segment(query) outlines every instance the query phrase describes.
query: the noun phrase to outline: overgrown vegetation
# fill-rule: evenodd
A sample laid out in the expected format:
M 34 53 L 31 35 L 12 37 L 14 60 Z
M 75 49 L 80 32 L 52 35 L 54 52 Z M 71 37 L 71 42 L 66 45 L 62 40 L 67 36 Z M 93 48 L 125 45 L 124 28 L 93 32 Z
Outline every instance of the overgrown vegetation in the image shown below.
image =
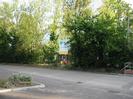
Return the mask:
M 11 76 L 6 80 L 0 80 L 0 88 L 9 88 L 23 86 L 30 86 L 32 84 L 32 80 L 30 76 L 28 76 L 20 74 L 15 74 Z
M 76 68 L 83 69 L 85 70 L 91 68 L 109 68 L 107 69 L 116 68 L 122 68 L 124 63 L 128 61 L 132 61 L 132 57 L 129 55 L 132 55 L 132 48 L 129 47 L 128 42 L 130 40 L 128 37 L 128 30 L 127 26 L 130 25 L 131 28 L 132 24 L 128 22 L 129 14 L 131 17 L 133 9 L 128 5 L 128 4 L 121 0 L 104 0 L 104 4 L 103 5 L 98 11 L 99 12 L 94 12 L 90 10 L 92 8 L 89 8 L 85 7 L 88 5 L 81 3 L 77 3 L 82 1 L 81 0 L 76 0 L 77 2 L 73 5 L 69 6 L 69 7 L 66 11 L 65 21 L 64 26 L 70 35 L 71 52 L 72 54 L 74 64 L 72 65 Z M 89 0 L 85 0 L 86 2 L 88 1 L 89 3 Z
M 49 24 L 46 24 L 47 26 L 45 26 L 45 20 L 46 15 L 45 13 L 50 9 L 46 9 L 48 5 L 45 7 L 46 2 L 48 2 L 49 1 L 38 0 L 34 0 L 32 3 L 31 1 L 29 6 L 28 6 L 24 3 L 23 5 L 23 3 L 19 5 L 19 1 L 18 0 L 14 0 L 14 1 L 15 2 L 11 3 L 4 2 L 0 4 L 0 62 L 19 63 L 44 63 L 46 59 L 49 62 L 54 62 L 54 55 L 58 48 L 57 43 L 56 44 L 57 40 L 58 39 L 53 37 L 57 35 L 53 35 L 57 29 L 50 29 L 54 31 L 51 33 L 51 38 L 50 42 L 47 43 L 49 44 L 43 43 L 41 42 L 43 42 L 43 38 L 46 33 L 46 31 L 48 31 L 47 27 L 48 27 Z
M 21 4 L 19 7 L 19 2 L 16 0 L 12 3 L 4 3 L 6 2 L 0 4 L 0 62 L 19 63 L 56 63 L 59 48 L 58 41 L 61 38 L 69 38 L 69 41 L 71 49 L 70 51 L 71 55 L 71 63 L 73 64 L 72 68 L 87 70 L 91 68 L 104 68 L 108 69 L 113 68 L 122 68 L 124 63 L 128 61 L 132 61 L 133 49 L 133 43 L 132 45 L 133 36 L 131 32 L 133 28 L 133 19 L 132 15 L 133 9 L 127 3 L 122 0 L 103 0 L 104 4 L 100 8 L 95 11 L 90 7 L 91 0 L 55 0 L 55 10 L 52 17 L 47 17 L 47 12 L 50 12 L 50 2 L 43 0 L 35 0 L 31 2 L 28 6 L 25 4 Z M 48 31 L 50 39 L 47 43 L 43 41 L 44 36 Z M 48 22 L 53 21 L 50 23 Z

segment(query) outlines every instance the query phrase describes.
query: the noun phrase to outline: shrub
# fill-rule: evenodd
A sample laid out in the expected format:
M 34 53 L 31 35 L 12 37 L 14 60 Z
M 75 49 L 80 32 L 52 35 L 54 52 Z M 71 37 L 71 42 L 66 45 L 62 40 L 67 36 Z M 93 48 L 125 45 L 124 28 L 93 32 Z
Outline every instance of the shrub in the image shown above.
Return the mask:
M 28 76 L 20 74 L 14 74 L 16 75 L 11 75 L 13 76 L 9 77 L 9 79 L 8 79 L 11 85 L 15 85 L 15 86 L 19 84 L 23 84 L 22 83 L 27 85 L 31 85 L 32 80 L 30 76 Z

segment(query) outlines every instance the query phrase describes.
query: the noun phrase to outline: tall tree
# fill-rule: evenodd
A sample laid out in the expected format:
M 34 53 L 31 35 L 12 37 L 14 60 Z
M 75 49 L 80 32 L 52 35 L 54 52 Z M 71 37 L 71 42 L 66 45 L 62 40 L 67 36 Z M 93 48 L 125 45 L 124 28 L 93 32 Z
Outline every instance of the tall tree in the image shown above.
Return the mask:
M 76 6 L 78 7 L 82 10 L 79 14 L 80 10 L 77 13 L 77 9 L 74 9 L 72 14 L 72 10 L 68 10 L 71 12 L 67 12 L 66 17 L 65 15 L 65 20 L 64 27 L 65 25 L 67 32 L 71 34 L 70 35 L 71 51 L 74 58 L 74 61 L 79 68 L 85 68 L 85 69 L 89 66 L 103 67 L 108 65 L 106 64 L 111 64 L 115 67 L 115 64 L 120 64 L 126 61 L 130 58 L 129 57 L 128 49 L 126 44 L 127 40 L 126 36 L 127 30 L 127 15 L 126 17 L 127 12 L 127 8 L 129 8 L 128 13 L 130 10 L 132 11 L 128 4 L 127 4 L 121 0 L 117 1 L 118 0 L 105 0 L 105 2 L 103 6 L 99 9 L 99 13 L 97 14 L 93 14 L 91 10 L 83 7 L 85 9 L 82 9 L 82 6 Z

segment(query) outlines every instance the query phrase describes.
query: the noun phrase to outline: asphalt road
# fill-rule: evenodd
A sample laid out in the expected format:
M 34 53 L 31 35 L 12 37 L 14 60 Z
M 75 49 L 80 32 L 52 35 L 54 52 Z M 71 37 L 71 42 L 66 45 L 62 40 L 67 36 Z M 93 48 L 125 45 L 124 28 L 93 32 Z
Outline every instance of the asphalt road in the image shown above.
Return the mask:
M 121 75 L 114 75 L 100 74 L 84 72 L 70 71 L 54 70 L 46 69 L 31 67 L 20 66 L 6 65 L 2 65 L 1 63 L 0 68 L 0 78 L 5 79 L 9 77 L 11 75 L 15 73 L 24 73 L 29 75 L 32 76 L 34 82 L 43 83 L 47 86 L 44 88 L 32 89 L 20 91 L 4 93 L 0 93 L 0 99 L 133 99 L 133 76 Z

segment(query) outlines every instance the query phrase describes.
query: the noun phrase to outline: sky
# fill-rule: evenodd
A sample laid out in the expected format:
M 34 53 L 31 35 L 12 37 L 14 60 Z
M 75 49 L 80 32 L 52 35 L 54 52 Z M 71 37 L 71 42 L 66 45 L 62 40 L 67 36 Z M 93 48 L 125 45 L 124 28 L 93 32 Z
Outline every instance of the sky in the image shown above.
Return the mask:
M 124 0 L 127 2 L 132 5 L 133 8 L 133 0 Z
M 91 0 L 94 1 L 91 5 L 92 6 L 94 10 L 98 8 L 103 4 L 102 0 Z M 126 2 L 130 4 L 133 9 L 133 0 L 123 0 Z

